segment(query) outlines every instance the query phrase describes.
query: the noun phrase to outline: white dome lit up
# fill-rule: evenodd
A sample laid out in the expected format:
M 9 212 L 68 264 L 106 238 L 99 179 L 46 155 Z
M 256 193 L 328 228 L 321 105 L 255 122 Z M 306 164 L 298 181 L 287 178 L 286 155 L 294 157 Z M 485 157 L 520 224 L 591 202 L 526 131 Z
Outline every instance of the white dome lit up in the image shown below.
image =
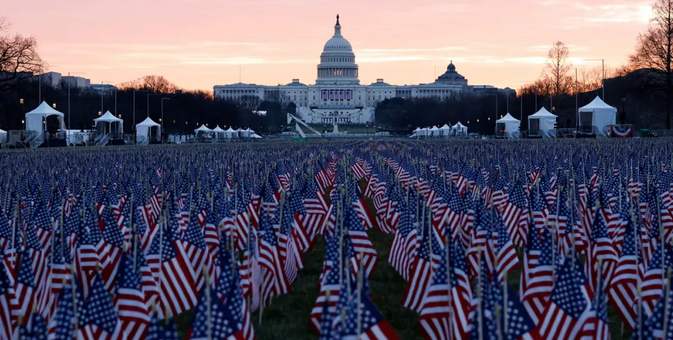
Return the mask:
M 341 34 L 341 26 L 339 22 L 339 17 L 337 14 L 337 20 L 334 29 L 334 34 L 332 38 L 325 43 L 320 59 L 320 63 L 317 69 L 318 73 L 317 84 L 359 84 L 358 75 L 358 66 L 355 62 L 355 56 L 353 52 L 351 44 Z

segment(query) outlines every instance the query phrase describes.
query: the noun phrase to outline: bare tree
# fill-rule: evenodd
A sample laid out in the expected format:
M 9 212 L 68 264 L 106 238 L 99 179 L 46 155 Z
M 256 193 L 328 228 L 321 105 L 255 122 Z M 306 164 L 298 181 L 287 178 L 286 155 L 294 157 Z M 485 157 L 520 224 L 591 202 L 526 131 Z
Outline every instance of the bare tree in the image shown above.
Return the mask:
M 607 79 L 612 78 L 618 76 L 625 75 L 629 73 L 626 68 L 622 67 L 619 72 L 622 72 L 624 74 L 618 73 L 618 70 L 611 68 L 607 68 L 603 71 L 602 67 L 598 66 L 592 68 L 580 70 L 578 78 L 578 90 L 580 93 L 585 92 L 589 92 L 597 90 L 603 87 L 603 78 Z
M 127 89 L 148 90 L 153 92 L 162 93 L 173 93 L 179 88 L 175 85 L 162 76 L 150 75 L 134 80 L 122 83 L 118 86 L 122 89 Z
M 650 79 L 653 85 L 660 90 L 664 91 L 667 99 L 666 112 L 666 127 L 671 130 L 671 105 L 673 102 L 673 69 L 672 65 L 673 57 L 673 0 L 657 0 L 653 7 L 653 17 L 646 32 L 639 35 L 635 53 L 630 56 L 630 62 L 637 68 L 646 69 L 652 72 Z
M 572 88 L 573 82 L 572 78 L 567 75 L 572 65 L 568 59 L 569 55 L 569 51 L 565 44 L 559 41 L 557 41 L 549 51 L 547 56 L 548 60 L 544 74 L 550 84 L 552 95 L 557 95 L 569 93 Z
M 32 77 L 34 73 L 41 73 L 44 68 L 44 64 L 37 51 L 37 42 L 35 38 L 31 37 L 24 37 L 18 34 L 14 35 L 7 34 L 5 35 L 0 35 L 0 91 L 6 90 L 18 81 Z M 0 17 L 0 32 L 6 31 L 9 25 L 4 18 Z

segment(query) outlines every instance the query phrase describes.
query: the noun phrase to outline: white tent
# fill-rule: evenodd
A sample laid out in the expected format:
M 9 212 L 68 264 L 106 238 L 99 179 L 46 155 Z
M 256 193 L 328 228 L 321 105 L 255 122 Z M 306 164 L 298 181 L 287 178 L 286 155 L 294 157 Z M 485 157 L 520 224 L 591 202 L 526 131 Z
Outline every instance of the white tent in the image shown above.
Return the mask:
M 608 126 L 616 124 L 616 117 L 617 109 L 607 104 L 597 96 L 592 102 L 587 105 L 580 108 L 578 114 L 578 119 L 580 131 L 592 132 L 599 136 L 606 136 Z
M 238 132 L 230 127 L 224 132 L 226 132 L 227 138 L 233 138 L 238 137 Z
M 433 127 L 429 129 L 430 133 L 431 136 L 435 136 L 435 137 L 440 135 L 440 131 L 438 127 L 437 126 L 433 126 Z
M 496 136 L 500 137 L 509 138 L 518 138 L 519 136 L 520 121 L 512 116 L 508 112 L 503 118 L 496 120 Z
M 43 133 L 46 129 L 46 125 L 42 121 L 46 121 L 47 117 L 56 116 L 58 120 L 61 131 L 65 131 L 64 114 L 56 110 L 43 101 L 37 108 L 25 114 L 26 130 L 32 131 L 36 131 L 41 139 Z
M 108 111 L 104 115 L 94 120 L 94 124 L 97 128 L 99 133 L 104 134 L 113 134 L 113 138 L 118 139 L 122 138 L 123 134 L 123 120 L 116 117 Z M 118 124 L 116 128 L 112 125 L 116 123 Z
M 529 136 L 540 136 L 544 138 L 552 138 L 556 135 L 554 126 L 557 120 L 557 116 L 551 113 L 543 107 L 539 111 L 532 115 L 528 116 L 528 128 Z
M 250 138 L 259 139 L 263 138 L 257 134 L 253 132 L 252 134 L 251 132 Z
M 451 128 L 455 130 L 455 134 L 458 135 L 467 135 L 468 131 L 468 128 L 460 122 L 459 122 Z
M 226 131 L 219 127 L 219 125 L 218 125 L 212 130 L 214 134 L 215 132 L 215 136 L 217 139 L 221 139 L 226 138 Z
M 200 132 L 212 132 L 214 131 L 210 129 L 204 125 L 201 125 L 200 127 L 194 130 L 197 135 Z
M 7 140 L 7 132 L 1 129 L 0 130 L 0 144 L 5 144 Z
M 440 128 L 439 128 L 441 137 L 442 136 L 448 136 L 451 134 L 452 130 L 450 126 L 446 124 L 445 124 Z
M 248 138 L 251 136 L 252 130 L 248 128 L 244 129 L 240 129 L 240 127 L 237 131 L 239 132 L 239 136 L 244 138 Z
M 137 135 L 137 141 L 142 142 L 146 140 L 149 141 L 149 138 L 156 137 L 157 135 L 161 136 L 161 128 L 159 124 L 158 124 L 148 117 L 144 121 L 136 125 Z M 152 135 L 152 127 L 156 127 L 156 132 Z

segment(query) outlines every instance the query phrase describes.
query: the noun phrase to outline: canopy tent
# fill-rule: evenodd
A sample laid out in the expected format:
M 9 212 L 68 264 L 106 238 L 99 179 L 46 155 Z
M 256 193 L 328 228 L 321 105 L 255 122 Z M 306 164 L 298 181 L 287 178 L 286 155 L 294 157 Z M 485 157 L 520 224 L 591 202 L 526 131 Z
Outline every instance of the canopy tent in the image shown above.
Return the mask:
M 240 128 L 236 131 L 238 132 L 240 137 L 247 138 L 249 138 L 254 131 L 253 132 L 250 128 L 242 129 Z
M 515 118 L 508 113 L 502 118 L 497 120 L 496 121 L 496 137 L 511 138 L 518 138 L 519 136 L 520 121 Z
M 263 138 L 257 134 L 253 132 L 250 136 L 250 138 L 259 139 Z
M 161 126 L 148 117 L 144 121 L 136 125 L 137 137 L 137 142 L 141 142 L 148 141 L 153 137 L 161 136 Z M 152 128 L 156 128 L 154 133 L 152 133 Z
M 441 136 L 446 136 L 451 135 L 452 130 L 450 126 L 446 124 L 444 124 L 439 130 Z
M 26 130 L 33 131 L 37 131 L 39 138 L 43 138 L 43 133 L 46 129 L 46 125 L 45 122 L 47 118 L 52 116 L 56 116 L 59 122 L 59 126 L 61 131 L 65 131 L 64 114 L 56 110 L 49 105 L 43 101 L 37 108 L 25 114 Z
M 556 136 L 555 129 L 555 125 L 557 120 L 557 116 L 551 113 L 543 107 L 539 111 L 532 115 L 528 116 L 528 130 L 529 136 L 537 136 L 545 138 L 552 138 Z
M 427 128 L 417 128 L 414 132 L 411 137 L 426 137 L 430 135 L 429 129 Z
M 598 136 L 606 136 L 607 134 L 608 126 L 616 124 L 616 117 L 617 109 L 607 104 L 597 96 L 592 102 L 585 106 L 581 107 L 578 111 L 579 130 L 582 132 L 590 132 L 595 134 Z
M 429 129 L 430 135 L 433 136 L 438 136 L 440 135 L 440 131 L 438 127 L 437 126 L 433 126 L 433 127 Z
M 217 125 L 212 131 L 217 139 L 226 138 L 226 131 L 219 127 L 219 125 Z
M 116 117 L 108 111 L 104 115 L 94 120 L 94 125 L 97 129 L 99 134 L 109 134 L 114 139 L 123 139 L 123 120 Z
M 0 130 L 0 144 L 5 144 L 7 140 L 7 132 L 1 129 Z
M 238 132 L 230 127 L 225 131 L 227 138 L 231 138 L 238 137 Z
M 467 135 L 468 131 L 468 128 L 460 122 L 459 122 L 451 128 L 454 130 L 455 130 L 455 134 L 458 135 Z

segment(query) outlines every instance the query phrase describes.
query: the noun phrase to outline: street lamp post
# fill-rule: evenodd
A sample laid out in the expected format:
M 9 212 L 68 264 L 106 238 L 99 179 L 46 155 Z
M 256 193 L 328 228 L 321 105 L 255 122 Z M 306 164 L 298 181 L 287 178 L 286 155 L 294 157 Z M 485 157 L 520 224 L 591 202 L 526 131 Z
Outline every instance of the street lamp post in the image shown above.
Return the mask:
M 498 111 L 498 95 L 497 93 L 495 94 L 489 94 L 489 96 L 495 96 L 496 102 L 495 119 L 496 123 L 495 124 L 494 133 L 498 134 L 497 133 L 497 129 Z
M 164 114 L 163 116 L 164 108 L 164 100 L 170 100 L 170 98 L 167 98 L 163 97 L 165 98 L 161 98 L 161 119 L 160 119 L 162 134 L 164 131 Z
M 605 100 L 605 66 L 604 59 L 589 59 L 586 61 L 601 61 L 602 65 L 602 98 L 601 98 L 604 102 Z

